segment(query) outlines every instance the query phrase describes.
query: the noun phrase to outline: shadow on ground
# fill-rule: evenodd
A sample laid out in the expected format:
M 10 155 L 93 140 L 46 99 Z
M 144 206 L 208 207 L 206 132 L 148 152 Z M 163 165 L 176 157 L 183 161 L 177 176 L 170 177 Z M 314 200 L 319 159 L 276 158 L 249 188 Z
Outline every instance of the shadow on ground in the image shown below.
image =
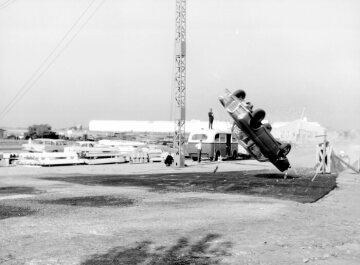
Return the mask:
M 137 265 L 141 264 L 154 265 L 219 265 L 223 264 L 223 258 L 230 255 L 228 251 L 232 246 L 232 242 L 218 242 L 220 236 L 216 234 L 209 234 L 199 241 L 191 244 L 188 238 L 180 238 L 174 246 L 167 247 L 161 246 L 156 248 L 150 241 L 143 241 L 131 247 L 116 247 L 104 254 L 97 254 L 90 257 L 80 265 Z
M 22 186 L 10 186 L 8 187 L 0 187 L 0 195 L 5 194 L 32 194 L 38 193 L 42 192 L 32 187 Z
M 123 207 L 133 205 L 135 202 L 135 200 L 123 197 L 111 196 L 85 196 L 83 197 L 76 197 L 62 198 L 55 200 L 40 200 L 37 202 L 44 204 L 50 204 L 65 205 L 76 206 L 91 207 L 114 206 L 121 206 Z
M 29 215 L 36 213 L 36 211 L 29 208 L 19 207 L 12 206 L 0 205 L 0 220 L 3 219 L 14 217 L 21 217 Z
M 310 203 L 318 200 L 327 194 L 336 187 L 336 175 L 318 175 L 313 182 L 314 171 L 310 169 L 302 169 L 287 175 L 286 180 L 283 174 L 264 170 L 250 171 L 220 172 L 216 173 L 210 172 L 203 172 L 155 174 L 121 175 L 73 175 L 58 177 L 49 177 L 44 179 L 51 180 L 57 180 L 86 185 L 125 186 L 134 186 L 149 187 L 152 191 L 179 192 L 205 192 L 236 193 L 272 197 L 280 199 L 292 200 L 303 203 Z

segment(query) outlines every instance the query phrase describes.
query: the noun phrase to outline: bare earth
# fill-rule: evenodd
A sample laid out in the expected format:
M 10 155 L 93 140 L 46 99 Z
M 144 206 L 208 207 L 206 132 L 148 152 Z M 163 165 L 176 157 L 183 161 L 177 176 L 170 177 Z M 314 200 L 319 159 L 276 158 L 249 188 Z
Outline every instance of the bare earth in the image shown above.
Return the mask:
M 300 203 L 292 201 L 249 195 L 202 192 L 156 192 L 144 187 L 85 185 L 50 179 L 83 174 L 100 176 L 118 174 L 137 174 L 191 172 L 212 172 L 217 165 L 219 172 L 245 170 L 273 169 L 270 164 L 253 161 L 230 162 L 197 164 L 188 162 L 189 166 L 183 169 L 166 168 L 163 164 L 156 164 L 52 167 L 48 168 L 22 167 L 0 168 L 0 187 L 21 187 L 8 194 L 0 192 L 0 206 L 27 209 L 26 216 L 6 218 L 0 219 L 0 264 L 195 264 L 334 264 L 360 264 L 360 176 L 349 172 L 341 173 L 337 179 L 337 188 L 315 203 Z M 97 199 L 98 205 L 88 205 L 81 198 L 87 196 Z M 76 198 L 69 205 L 67 198 Z M 307 161 L 300 161 L 298 165 L 302 166 Z

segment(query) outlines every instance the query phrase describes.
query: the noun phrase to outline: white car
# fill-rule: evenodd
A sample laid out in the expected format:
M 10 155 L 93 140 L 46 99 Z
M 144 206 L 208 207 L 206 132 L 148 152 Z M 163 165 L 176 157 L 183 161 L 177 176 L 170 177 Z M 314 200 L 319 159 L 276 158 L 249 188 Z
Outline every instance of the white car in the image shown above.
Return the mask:
M 64 140 L 47 139 L 39 138 L 40 139 L 29 140 L 29 143 L 25 144 L 22 145 L 22 148 L 24 151 L 41 153 L 44 152 L 64 152 L 64 147 L 67 146 L 67 142 Z

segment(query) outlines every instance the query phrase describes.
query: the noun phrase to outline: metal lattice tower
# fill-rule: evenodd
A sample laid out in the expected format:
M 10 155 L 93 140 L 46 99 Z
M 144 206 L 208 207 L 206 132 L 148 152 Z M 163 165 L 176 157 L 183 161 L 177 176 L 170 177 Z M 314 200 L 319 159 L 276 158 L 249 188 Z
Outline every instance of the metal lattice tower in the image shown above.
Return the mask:
M 174 158 L 174 163 L 175 167 L 184 167 L 184 155 L 185 133 L 185 106 L 186 84 L 186 0 L 176 0 L 176 26 L 175 49 L 175 75 L 174 79 L 175 83 L 175 123 L 174 146 L 175 157 Z

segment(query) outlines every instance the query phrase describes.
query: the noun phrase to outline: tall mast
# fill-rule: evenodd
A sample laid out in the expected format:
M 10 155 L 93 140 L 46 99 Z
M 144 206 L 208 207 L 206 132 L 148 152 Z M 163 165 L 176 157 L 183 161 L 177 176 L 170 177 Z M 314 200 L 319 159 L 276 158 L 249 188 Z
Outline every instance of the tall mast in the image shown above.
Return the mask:
M 186 0 L 176 0 L 176 26 L 175 49 L 175 76 L 174 80 L 175 84 L 175 123 L 174 146 L 175 157 L 174 158 L 174 163 L 175 167 L 184 167 L 185 161 L 184 157 L 185 137 L 185 106 L 186 84 Z

